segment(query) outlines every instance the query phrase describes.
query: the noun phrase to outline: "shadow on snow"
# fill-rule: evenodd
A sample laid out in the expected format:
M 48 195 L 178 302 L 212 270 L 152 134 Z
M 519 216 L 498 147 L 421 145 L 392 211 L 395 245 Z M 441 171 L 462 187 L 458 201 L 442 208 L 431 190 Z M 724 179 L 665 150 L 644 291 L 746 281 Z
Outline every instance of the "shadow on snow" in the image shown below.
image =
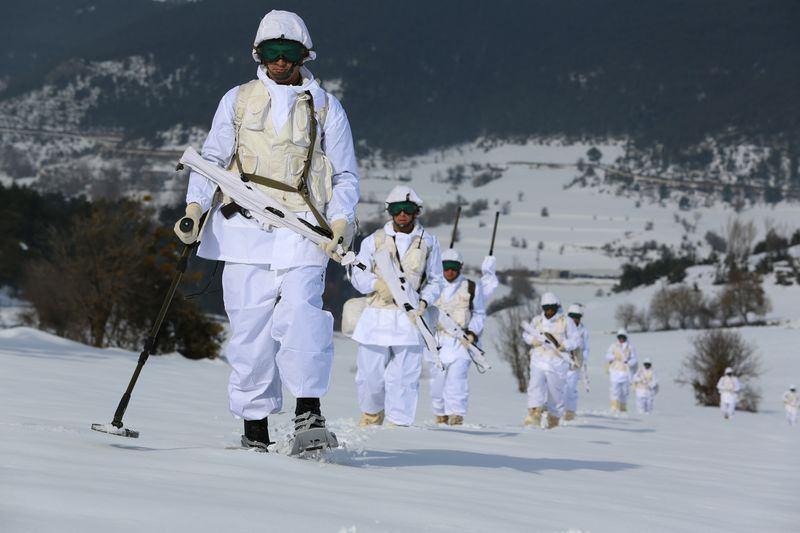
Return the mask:
M 426 449 L 413 449 L 389 452 L 375 451 L 366 451 L 362 456 L 354 458 L 349 465 L 358 467 L 383 468 L 441 466 L 475 467 L 480 468 L 507 468 L 528 473 L 538 473 L 549 470 L 562 471 L 589 470 L 604 472 L 615 472 L 639 468 L 637 464 L 611 461 L 591 461 L 570 459 L 532 458 L 480 453 L 456 450 Z

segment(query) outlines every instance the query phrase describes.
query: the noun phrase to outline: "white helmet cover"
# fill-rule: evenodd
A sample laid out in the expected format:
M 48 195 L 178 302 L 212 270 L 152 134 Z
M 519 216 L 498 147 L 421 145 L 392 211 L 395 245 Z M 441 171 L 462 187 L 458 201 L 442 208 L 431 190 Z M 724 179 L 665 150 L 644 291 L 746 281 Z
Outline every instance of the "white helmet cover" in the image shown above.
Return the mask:
M 404 185 L 398 185 L 391 190 L 385 201 L 385 207 L 388 207 L 388 204 L 398 202 L 411 201 L 420 207 L 424 206 L 422 200 L 412 188 Z
M 628 333 L 626 329 L 624 328 L 620 328 L 617 332 L 617 337 L 621 336 L 628 337 Z
M 285 39 L 300 42 L 305 48 L 309 50 L 309 54 L 305 61 L 310 61 L 316 59 L 316 53 L 313 49 L 313 45 L 310 34 L 303 20 L 296 14 L 292 12 L 277 10 L 272 10 L 263 17 L 259 25 L 253 45 L 252 56 L 257 63 L 261 62 L 258 56 L 256 49 L 263 41 L 274 39 Z
M 643 362 L 644 365 L 648 364 L 652 365 L 652 362 L 650 358 L 645 358 Z
M 724 372 L 726 373 L 724 374 L 732 374 L 733 372 L 732 368 L 727 366 Z
M 463 258 L 461 254 L 456 250 L 452 248 L 442 251 L 442 261 L 455 261 L 463 265 Z
M 570 305 L 567 311 L 567 314 L 575 314 L 583 316 L 584 312 L 583 307 L 581 304 L 576 303 L 571 305 Z
M 559 299 L 555 294 L 550 292 L 547 292 L 542 295 L 540 304 L 541 306 L 550 305 L 556 305 L 560 306 L 561 304 Z

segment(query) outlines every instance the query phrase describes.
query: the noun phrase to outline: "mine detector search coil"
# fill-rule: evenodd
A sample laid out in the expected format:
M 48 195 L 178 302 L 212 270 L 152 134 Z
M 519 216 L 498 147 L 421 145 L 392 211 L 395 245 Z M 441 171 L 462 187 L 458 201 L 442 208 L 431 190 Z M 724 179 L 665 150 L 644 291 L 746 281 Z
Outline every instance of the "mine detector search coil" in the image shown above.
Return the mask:
M 130 401 L 132 393 L 141 372 L 150 355 L 155 349 L 157 337 L 164 319 L 168 311 L 182 277 L 186 271 L 191 250 L 196 246 L 199 241 L 189 244 L 185 244 L 182 252 L 177 262 L 170 286 L 166 294 L 160 310 L 146 339 L 133 374 L 125 391 L 120 400 L 110 424 L 95 423 L 90 426 L 92 430 L 119 436 L 138 438 L 139 432 L 129 428 L 125 428 L 123 424 L 123 417 Z M 194 221 L 189 217 L 184 217 L 179 224 L 179 228 L 185 233 L 191 232 L 194 227 Z M 206 217 L 205 213 L 200 219 L 199 224 L 201 231 Z

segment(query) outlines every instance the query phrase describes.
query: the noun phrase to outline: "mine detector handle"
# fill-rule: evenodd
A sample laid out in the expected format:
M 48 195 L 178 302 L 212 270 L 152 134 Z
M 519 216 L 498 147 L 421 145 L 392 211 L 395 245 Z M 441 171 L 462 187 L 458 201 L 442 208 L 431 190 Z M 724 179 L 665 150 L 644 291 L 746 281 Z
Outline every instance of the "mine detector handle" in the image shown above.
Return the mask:
M 185 217 L 181 219 L 179 226 L 180 230 L 184 233 L 190 233 L 194 226 L 194 221 L 189 217 Z

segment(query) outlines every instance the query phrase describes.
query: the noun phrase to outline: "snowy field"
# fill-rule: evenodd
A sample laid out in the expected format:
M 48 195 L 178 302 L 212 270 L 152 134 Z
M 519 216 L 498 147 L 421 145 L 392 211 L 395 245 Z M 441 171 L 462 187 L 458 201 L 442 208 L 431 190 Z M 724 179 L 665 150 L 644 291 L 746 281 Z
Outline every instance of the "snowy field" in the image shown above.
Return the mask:
M 680 361 L 689 347 L 687 332 L 636 334 L 632 338 L 642 357 L 651 356 L 663 387 L 653 415 L 610 416 L 600 355 L 613 337 L 593 330 L 593 358 L 590 362 L 591 392 L 582 396 L 578 419 L 569 426 L 547 431 L 522 428 L 526 398 L 517 392 L 506 363 L 497 361 L 491 373 L 471 376 L 471 405 L 466 425 L 457 429 L 432 425 L 425 383 L 414 427 L 358 429 L 354 379 L 355 344 L 338 337 L 332 389 L 322 406 L 344 446 L 321 461 L 227 449 L 238 444 L 241 423 L 227 413 L 226 402 L 227 367 L 224 361 L 189 361 L 177 355 L 150 358 L 125 418 L 127 425 L 142 432 L 140 439 L 127 439 L 90 431 L 92 422 L 108 422 L 134 367 L 136 353 L 91 348 L 27 328 L 11 328 L 0 332 L 0 532 L 269 531 L 368 532 L 395 531 L 797 531 L 800 527 L 799 428 L 785 424 L 780 397 L 790 381 L 800 382 L 800 361 L 796 350 L 800 331 L 786 327 L 741 329 L 764 357 L 766 372 L 760 382 L 765 398 L 759 414 L 738 413 L 732 421 L 724 421 L 716 409 L 695 407 L 690 390 L 673 383 Z M 272 417 L 273 436 L 285 443 L 294 400 L 288 400 L 286 413 Z

